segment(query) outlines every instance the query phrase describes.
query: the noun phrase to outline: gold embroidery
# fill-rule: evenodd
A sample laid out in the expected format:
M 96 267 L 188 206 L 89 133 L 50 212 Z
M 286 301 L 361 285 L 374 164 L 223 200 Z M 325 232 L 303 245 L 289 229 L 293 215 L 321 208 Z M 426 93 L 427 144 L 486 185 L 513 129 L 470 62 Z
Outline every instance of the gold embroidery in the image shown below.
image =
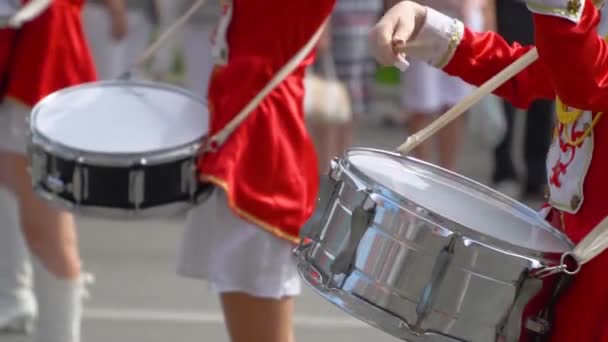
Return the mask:
M 556 15 L 570 18 L 574 18 L 578 16 L 580 11 L 582 7 L 580 0 L 569 0 L 566 5 L 566 8 L 554 7 L 548 6 L 543 4 L 527 2 L 528 6 L 531 10 L 540 12 L 544 13 L 548 13 Z
M 450 40 L 448 44 L 448 48 L 435 67 L 442 69 L 441 68 L 445 67 L 454 54 L 454 53 L 462 38 L 463 26 L 461 22 L 455 19 L 454 18 L 451 31 Z

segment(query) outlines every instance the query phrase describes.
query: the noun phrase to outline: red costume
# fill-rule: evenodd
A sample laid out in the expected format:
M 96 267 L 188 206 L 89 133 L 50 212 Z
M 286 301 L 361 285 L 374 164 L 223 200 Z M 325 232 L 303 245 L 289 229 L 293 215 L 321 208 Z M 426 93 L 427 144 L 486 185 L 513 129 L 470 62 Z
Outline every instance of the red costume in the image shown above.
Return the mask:
M 217 152 L 204 154 L 199 163 L 202 180 L 214 183 L 226 191 L 230 207 L 239 215 L 281 238 L 294 242 L 298 241 L 299 230 L 312 213 L 317 196 L 318 180 L 317 162 L 314 147 L 306 129 L 303 108 L 304 87 L 303 82 L 306 67 L 313 62 L 314 54 L 310 54 L 296 70 L 266 97 Z M 210 134 L 214 134 L 223 127 L 267 84 L 277 71 L 305 45 L 329 15 L 334 5 L 334 0 L 234 0 L 224 2 L 223 16 L 218 27 L 214 41 L 219 61 L 211 80 L 208 94 L 210 111 Z
M 29 106 L 33 105 L 47 95 L 62 88 L 86 82 L 95 80 L 96 76 L 92 57 L 85 39 L 81 21 L 81 10 L 84 0 L 54 0 L 49 7 L 40 16 L 25 24 L 20 29 L 0 28 L 0 73 L 6 81 L 3 95 L 14 99 Z
M 565 108 L 558 102 L 558 112 L 581 114 L 572 116 L 562 115 L 557 125 L 554 141 L 548 155 L 547 162 L 550 214 L 572 241 L 577 243 L 608 215 L 608 202 L 605 197 L 608 192 L 608 142 L 602 141 L 608 139 L 608 117 L 602 118 L 602 112 L 608 110 L 608 45 L 596 31 L 600 18 L 598 11 L 592 2 L 581 3 L 576 0 L 541 0 L 527 5 L 534 12 L 535 38 L 540 59 L 499 88 L 495 93 L 521 108 L 526 108 L 532 100 L 539 98 L 552 99 L 558 98 L 569 107 Z M 452 75 L 458 76 L 470 83 L 479 86 L 532 48 L 508 44 L 496 33 L 475 33 L 456 21 L 439 17 L 436 12 L 429 10 L 430 19 L 440 23 L 421 29 L 421 35 L 433 35 L 439 43 L 433 53 L 419 53 L 421 57 Z M 554 342 L 593 342 L 608 341 L 608 253 L 604 252 L 584 266 L 579 274 L 575 276 L 570 287 L 557 302 L 550 340 Z

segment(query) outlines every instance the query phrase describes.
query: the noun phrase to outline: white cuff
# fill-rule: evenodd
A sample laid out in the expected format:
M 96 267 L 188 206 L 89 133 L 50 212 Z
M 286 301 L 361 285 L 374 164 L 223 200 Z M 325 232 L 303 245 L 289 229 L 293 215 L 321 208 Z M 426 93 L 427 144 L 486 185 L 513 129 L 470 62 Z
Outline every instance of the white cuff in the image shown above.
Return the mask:
M 443 68 L 448 64 L 452 57 L 462 38 L 464 31 L 464 26 L 462 22 L 441 13 L 431 8 L 427 7 L 426 20 L 415 38 L 406 44 L 406 55 L 423 61 L 437 68 Z
M 527 2 L 527 6 L 530 11 L 537 14 L 553 16 L 563 18 L 575 23 L 578 23 L 582 14 L 586 1 L 587 0 L 531 0 Z

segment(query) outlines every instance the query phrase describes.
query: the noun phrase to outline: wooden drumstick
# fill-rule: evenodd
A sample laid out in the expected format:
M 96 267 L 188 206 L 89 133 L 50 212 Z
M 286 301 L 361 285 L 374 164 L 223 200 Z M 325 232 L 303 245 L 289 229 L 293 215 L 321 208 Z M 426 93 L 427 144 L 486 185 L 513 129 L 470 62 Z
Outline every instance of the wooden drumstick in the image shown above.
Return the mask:
M 405 142 L 397 148 L 397 151 L 403 155 L 410 153 L 413 149 L 436 133 L 436 132 L 456 119 L 478 102 L 484 97 L 490 94 L 496 89 L 534 62 L 539 57 L 536 48 L 533 48 L 507 67 L 486 82 L 481 86 L 426 127 L 422 129 L 414 134 L 409 136 Z

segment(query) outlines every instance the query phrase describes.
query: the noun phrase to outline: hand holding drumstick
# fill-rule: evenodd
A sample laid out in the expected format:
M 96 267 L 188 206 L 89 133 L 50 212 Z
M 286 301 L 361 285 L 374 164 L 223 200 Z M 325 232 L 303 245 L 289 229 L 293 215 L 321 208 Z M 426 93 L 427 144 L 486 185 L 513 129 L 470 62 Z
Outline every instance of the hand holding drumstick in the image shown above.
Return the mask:
M 425 23 L 427 11 L 426 7 L 410 1 L 403 1 L 396 5 L 387 12 L 370 33 L 371 46 L 378 61 L 385 65 L 394 65 L 403 71 L 407 68 L 406 53 L 408 49 L 431 46 L 433 42 L 418 41 L 414 39 Z M 456 119 L 483 98 L 491 93 L 497 88 L 531 64 L 539 57 L 536 49 L 532 49 L 499 73 L 490 79 L 456 105 L 442 115 L 428 126 L 412 135 L 396 150 L 400 153 L 406 155 L 423 142 L 428 139 L 438 131 Z

